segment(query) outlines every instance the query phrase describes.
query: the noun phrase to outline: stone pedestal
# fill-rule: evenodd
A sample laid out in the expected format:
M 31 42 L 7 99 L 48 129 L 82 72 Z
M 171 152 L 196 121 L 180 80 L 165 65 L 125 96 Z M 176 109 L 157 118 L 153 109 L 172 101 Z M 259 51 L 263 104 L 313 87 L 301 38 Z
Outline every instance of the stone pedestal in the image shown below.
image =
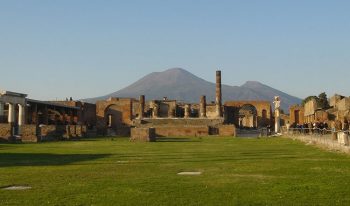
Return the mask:
M 133 141 L 150 142 L 155 142 L 156 140 L 156 135 L 155 128 L 131 128 L 131 136 L 130 140 Z
M 338 140 L 339 144 L 344 145 L 342 146 L 347 146 L 349 145 L 348 132 L 338 132 Z
M 275 133 L 280 133 L 281 129 L 280 122 L 280 112 L 278 108 L 275 112 Z
M 222 136 L 231 136 L 235 137 L 236 135 L 236 127 L 233 125 L 222 125 L 218 127 L 219 131 L 219 135 Z
M 154 118 L 158 118 L 159 112 L 159 108 L 158 104 L 154 101 L 153 103 L 152 101 L 152 117 Z

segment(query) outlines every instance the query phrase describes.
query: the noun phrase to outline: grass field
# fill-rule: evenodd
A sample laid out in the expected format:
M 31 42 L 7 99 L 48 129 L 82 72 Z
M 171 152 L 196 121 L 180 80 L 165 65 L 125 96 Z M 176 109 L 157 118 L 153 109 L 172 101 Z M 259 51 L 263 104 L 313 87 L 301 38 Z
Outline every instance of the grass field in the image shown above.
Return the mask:
M 0 205 L 162 205 L 213 205 L 217 206 L 226 205 L 350 205 L 350 156 L 328 152 L 294 141 L 280 138 L 268 139 L 242 139 L 210 137 L 201 139 L 195 138 L 170 138 L 154 143 L 134 143 L 125 138 L 119 138 L 113 139 L 107 138 L 68 142 L 58 142 L 34 144 L 0 144 L 0 188 L 12 185 L 31 185 L 32 189 L 20 191 L 11 191 L 0 189 Z M 178 172 L 203 172 L 198 176 L 179 176 Z

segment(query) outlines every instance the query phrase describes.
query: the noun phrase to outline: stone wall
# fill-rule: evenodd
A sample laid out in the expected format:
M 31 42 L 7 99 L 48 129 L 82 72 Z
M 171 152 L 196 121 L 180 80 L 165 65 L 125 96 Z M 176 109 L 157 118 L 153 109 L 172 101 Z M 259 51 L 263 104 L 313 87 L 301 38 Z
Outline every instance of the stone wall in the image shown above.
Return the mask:
M 12 128 L 10 124 L 0 124 L 0 141 L 10 141 L 12 136 Z
M 345 98 L 341 99 L 338 103 L 337 101 L 336 108 L 340 111 L 345 111 L 350 110 L 350 98 Z
M 23 142 L 37 142 L 41 140 L 38 137 L 38 130 L 39 128 L 35 125 L 24 125 L 22 126 L 21 127 L 21 135 L 22 133 L 21 140 Z
M 212 104 L 214 105 L 207 105 L 206 108 L 206 112 L 207 118 L 211 119 L 216 118 L 217 118 L 216 107 L 216 105 Z
M 310 101 L 306 102 L 305 106 L 304 107 L 304 114 L 305 116 L 309 116 L 314 115 L 316 110 L 317 110 L 317 103 L 315 99 L 311 99 Z
M 272 114 L 271 103 L 268 101 L 228 101 L 224 103 L 225 114 L 224 112 L 225 118 L 227 123 L 238 125 L 239 125 L 239 111 L 245 106 L 250 105 L 248 106 L 252 106 L 256 109 L 257 115 L 257 126 L 260 127 L 264 127 L 272 124 Z
M 65 136 L 66 132 L 66 127 L 64 126 L 46 125 L 41 127 L 40 126 L 39 132 L 40 132 L 39 134 L 41 141 L 45 141 L 60 140 Z
M 235 125 L 222 125 L 218 127 L 219 131 L 219 135 L 222 136 L 234 136 L 234 138 L 237 134 L 236 133 L 236 129 Z
M 296 105 L 294 105 L 290 107 L 290 112 L 289 110 L 290 116 L 290 124 L 303 124 L 304 122 L 304 107 L 302 106 Z
M 148 127 L 167 126 L 208 126 L 215 127 L 219 125 L 223 124 L 224 120 L 223 119 L 219 119 L 199 118 L 191 118 L 185 119 L 181 118 L 177 119 L 176 118 L 172 119 L 165 119 L 159 118 L 157 119 L 144 119 L 142 120 L 142 124 L 138 121 L 134 121 L 134 125 L 138 127 Z
M 207 126 L 163 126 L 161 127 L 155 127 L 156 135 L 160 137 L 178 137 L 187 136 L 196 137 L 205 136 L 209 136 L 209 127 Z
M 132 128 L 131 131 L 131 138 L 129 138 L 133 141 L 137 141 L 152 142 L 156 141 L 156 133 L 155 128 Z
M 134 117 L 132 112 L 133 108 L 133 103 L 134 99 L 126 98 L 110 98 L 110 99 L 103 101 L 98 101 L 96 104 L 97 127 L 97 132 L 100 134 L 106 134 L 106 132 L 108 128 L 107 121 L 108 123 L 108 115 L 112 115 L 112 124 L 110 128 L 111 128 L 117 131 L 118 128 L 131 126 Z
M 339 151 L 346 153 L 350 153 L 350 147 L 342 144 L 336 140 L 332 140 L 332 139 L 331 135 L 325 135 L 321 136 L 317 135 L 291 135 L 293 136 L 286 134 L 283 137 L 301 141 L 302 142 L 320 147 L 324 149 L 330 150 Z

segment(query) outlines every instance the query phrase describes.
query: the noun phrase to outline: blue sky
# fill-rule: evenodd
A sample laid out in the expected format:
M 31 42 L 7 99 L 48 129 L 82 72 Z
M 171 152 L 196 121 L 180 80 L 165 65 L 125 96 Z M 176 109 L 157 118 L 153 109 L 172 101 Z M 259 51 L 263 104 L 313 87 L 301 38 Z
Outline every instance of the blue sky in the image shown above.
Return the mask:
M 207 80 L 214 82 L 216 69 L 220 68 L 223 72 L 223 83 L 231 85 L 240 85 L 249 80 L 255 80 L 301 98 L 324 91 L 330 95 L 337 93 L 350 96 L 350 1 L 331 0 L 221 0 L 149 0 L 145 1 L 127 0 L 122 1 L 114 0 L 62 0 L 58 1 L 0 0 L 0 70 L 1 74 L 0 89 L 28 93 L 31 98 L 42 99 L 61 99 L 72 96 L 76 99 L 103 95 L 119 90 L 149 73 L 175 67 L 181 67 Z

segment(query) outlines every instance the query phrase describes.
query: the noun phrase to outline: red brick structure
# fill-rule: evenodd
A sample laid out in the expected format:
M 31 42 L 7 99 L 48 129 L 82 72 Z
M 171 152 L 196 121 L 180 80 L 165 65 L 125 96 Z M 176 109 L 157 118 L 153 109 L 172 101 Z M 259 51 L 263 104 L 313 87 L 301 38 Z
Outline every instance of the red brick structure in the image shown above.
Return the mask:
M 271 103 L 268 101 L 228 101 L 224 103 L 225 116 L 226 122 L 232 124 L 243 127 L 264 127 L 272 124 L 272 114 Z

